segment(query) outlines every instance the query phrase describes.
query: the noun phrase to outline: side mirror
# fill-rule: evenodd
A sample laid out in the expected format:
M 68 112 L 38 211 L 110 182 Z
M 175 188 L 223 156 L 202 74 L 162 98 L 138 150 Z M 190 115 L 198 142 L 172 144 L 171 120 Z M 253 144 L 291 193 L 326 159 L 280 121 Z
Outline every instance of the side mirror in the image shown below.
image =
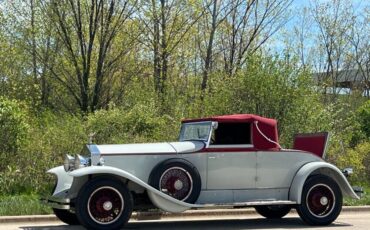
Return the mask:
M 342 171 L 343 174 L 347 177 L 349 177 L 352 173 L 353 175 L 353 169 L 349 167 L 348 168 L 344 168 Z

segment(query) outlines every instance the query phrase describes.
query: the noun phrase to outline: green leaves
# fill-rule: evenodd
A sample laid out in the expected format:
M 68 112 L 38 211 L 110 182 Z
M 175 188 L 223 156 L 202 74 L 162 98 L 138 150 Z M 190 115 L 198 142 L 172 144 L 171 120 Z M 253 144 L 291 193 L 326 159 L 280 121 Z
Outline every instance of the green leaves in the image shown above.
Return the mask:
M 0 150 L 0 154 L 7 156 L 17 153 L 19 149 L 24 143 L 27 133 L 29 129 L 29 125 L 27 122 L 27 111 L 24 104 L 18 101 L 14 100 L 10 100 L 4 97 L 0 97 Z
M 369 140 L 370 136 L 370 101 L 368 101 L 364 103 L 357 111 L 358 118 L 361 125 L 361 129 Z
M 120 108 L 115 108 L 107 110 L 101 110 L 89 116 L 87 120 L 87 129 L 89 133 L 95 133 L 94 142 L 101 144 L 105 143 L 120 144 L 125 143 L 158 141 L 162 139 L 162 134 L 165 129 L 165 119 L 160 116 L 157 108 L 153 105 L 145 105 L 137 104 L 131 109 L 127 110 Z

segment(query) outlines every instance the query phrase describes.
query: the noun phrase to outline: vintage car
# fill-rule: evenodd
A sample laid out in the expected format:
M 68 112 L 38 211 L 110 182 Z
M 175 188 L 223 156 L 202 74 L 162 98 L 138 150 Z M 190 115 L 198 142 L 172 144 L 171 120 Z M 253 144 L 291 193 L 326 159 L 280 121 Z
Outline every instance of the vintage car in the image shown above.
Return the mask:
M 178 142 L 171 142 L 144 144 L 86 145 L 81 155 L 66 155 L 64 165 L 49 170 L 48 173 L 56 175 L 56 184 L 52 195 L 46 199 L 59 219 L 69 224 L 81 224 L 89 229 L 120 229 L 129 221 L 132 212 L 156 208 L 168 212 L 182 212 L 189 209 L 212 208 L 254 207 L 258 213 L 267 218 L 282 218 L 294 207 L 305 222 L 312 225 L 327 225 L 333 222 L 341 212 L 343 195 L 358 199 L 359 198 L 347 181 L 346 176 L 351 170 L 341 171 L 335 166 L 324 161 L 324 156 L 328 137 L 327 133 L 295 135 L 294 149 L 282 149 L 279 144 L 276 120 L 249 114 L 236 114 L 197 119 L 183 120 Z

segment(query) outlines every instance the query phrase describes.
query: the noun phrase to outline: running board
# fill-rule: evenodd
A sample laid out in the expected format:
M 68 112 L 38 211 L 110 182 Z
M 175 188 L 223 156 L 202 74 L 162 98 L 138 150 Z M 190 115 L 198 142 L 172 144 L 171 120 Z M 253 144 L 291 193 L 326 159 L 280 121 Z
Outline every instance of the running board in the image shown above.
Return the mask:
M 256 200 L 258 201 L 240 202 L 232 203 L 212 204 L 197 204 L 198 206 L 202 206 L 198 208 L 216 208 L 235 207 L 251 207 L 255 206 L 272 205 L 294 205 L 298 203 L 294 201 L 284 200 Z

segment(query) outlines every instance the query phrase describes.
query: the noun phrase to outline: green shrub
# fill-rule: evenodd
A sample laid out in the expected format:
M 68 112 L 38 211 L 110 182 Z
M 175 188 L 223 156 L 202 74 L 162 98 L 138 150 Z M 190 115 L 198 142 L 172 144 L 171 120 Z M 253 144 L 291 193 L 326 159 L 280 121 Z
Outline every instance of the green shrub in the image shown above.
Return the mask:
M 50 181 L 46 172 L 49 169 L 61 164 L 64 154 L 69 153 L 79 153 L 84 145 L 87 141 L 87 137 L 82 118 L 66 114 L 58 114 L 45 111 L 34 117 L 29 115 L 28 119 L 31 125 L 28 129 L 22 146 L 20 146 L 17 152 L 17 156 L 12 156 L 7 158 L 7 163 L 4 168 L 0 173 L 0 194 L 14 194 L 23 193 L 42 192 L 50 188 Z
M 88 117 L 87 126 L 89 133 L 95 133 L 94 141 L 97 143 L 127 143 L 157 141 L 165 140 L 166 134 L 166 118 L 158 115 L 159 114 L 154 104 L 150 104 L 148 105 L 136 105 L 131 109 L 127 110 L 120 108 L 114 108 L 107 110 L 101 110 L 96 112 Z
M 48 176 L 45 172 L 51 168 L 62 164 L 64 155 L 68 153 L 73 154 L 79 153 L 87 142 L 87 137 L 82 117 L 65 114 L 58 114 L 45 111 L 33 119 L 33 124 L 27 145 L 24 146 L 22 150 L 22 163 L 18 164 L 19 169 L 22 173 L 22 177 L 27 179 L 25 185 L 27 185 L 24 189 L 26 192 L 41 191 L 48 189 L 49 183 Z
M 352 182 L 360 183 L 365 184 L 370 182 L 369 179 L 369 166 L 365 164 L 365 161 L 369 159 L 370 157 L 370 142 L 366 142 L 358 145 L 355 148 L 347 150 L 345 153 L 340 155 L 337 159 L 337 165 L 339 168 L 352 167 L 354 170 L 354 174 L 350 177 Z
M 361 130 L 363 131 L 367 138 L 370 138 L 370 100 L 369 100 L 363 104 L 357 111 L 357 116 L 359 121 L 361 125 Z
M 0 153 L 8 156 L 17 152 L 20 147 L 24 144 L 29 126 L 27 122 L 27 111 L 24 104 L 18 101 L 14 100 L 10 100 L 0 96 L 0 148 Z

